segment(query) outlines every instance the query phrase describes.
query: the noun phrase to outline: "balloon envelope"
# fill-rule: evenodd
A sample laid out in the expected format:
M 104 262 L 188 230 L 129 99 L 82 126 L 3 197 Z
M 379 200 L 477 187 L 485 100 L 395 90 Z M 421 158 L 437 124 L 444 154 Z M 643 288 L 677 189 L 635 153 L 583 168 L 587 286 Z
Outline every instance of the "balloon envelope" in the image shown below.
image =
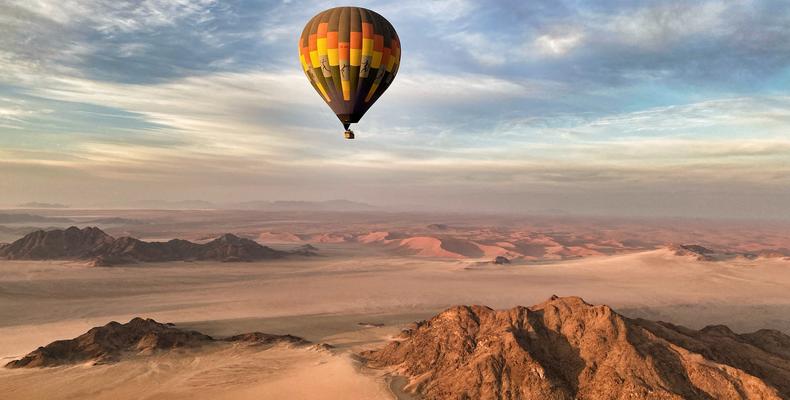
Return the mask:
M 299 41 L 299 56 L 304 72 L 315 89 L 337 116 L 346 128 L 360 119 L 390 85 L 398 71 L 401 53 L 400 42 L 396 32 L 392 26 L 384 17 L 368 9 L 356 7 L 337 7 L 322 12 L 313 17 L 306 25 Z

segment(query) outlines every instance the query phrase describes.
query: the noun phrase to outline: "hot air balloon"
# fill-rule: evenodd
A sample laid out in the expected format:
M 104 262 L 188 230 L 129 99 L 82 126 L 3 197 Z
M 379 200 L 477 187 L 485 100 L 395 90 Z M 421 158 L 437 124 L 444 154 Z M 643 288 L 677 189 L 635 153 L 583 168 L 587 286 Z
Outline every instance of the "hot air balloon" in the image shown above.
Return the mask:
M 393 26 L 383 17 L 374 11 L 357 7 L 336 7 L 322 12 L 314 16 L 306 25 L 299 41 L 299 55 L 302 67 L 309 81 L 321 97 L 330 107 L 344 126 L 346 139 L 354 139 L 354 133 L 349 128 L 352 123 L 357 123 L 389 86 L 397 73 L 400 62 L 401 51 L 399 38 Z

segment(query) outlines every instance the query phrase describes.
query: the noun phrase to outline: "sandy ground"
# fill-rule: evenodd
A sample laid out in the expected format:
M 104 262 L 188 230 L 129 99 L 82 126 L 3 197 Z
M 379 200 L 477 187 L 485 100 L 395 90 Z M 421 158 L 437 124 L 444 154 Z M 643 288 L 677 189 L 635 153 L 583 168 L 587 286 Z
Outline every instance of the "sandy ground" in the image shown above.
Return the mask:
M 170 263 L 107 268 L 88 268 L 73 264 L 53 262 L 0 262 L 0 362 L 6 362 L 54 340 L 73 337 L 111 320 L 125 322 L 138 315 L 220 336 L 256 330 L 271 333 L 288 333 L 339 346 L 333 353 L 278 347 L 270 350 L 227 348 L 192 354 L 145 357 L 108 366 L 15 371 L 0 368 L 0 391 L 5 399 L 112 398 L 116 400 L 146 398 L 255 398 L 259 399 L 336 398 L 391 398 L 383 378 L 376 371 L 360 370 L 349 355 L 362 349 L 380 345 L 410 321 L 425 318 L 452 304 L 483 304 L 498 308 L 536 304 L 553 294 L 583 296 L 588 302 L 609 304 L 627 315 L 665 320 L 695 328 L 710 324 L 725 324 L 740 332 L 768 328 L 790 331 L 790 261 L 701 262 L 663 250 L 537 265 L 492 266 L 457 260 L 429 260 L 372 254 L 346 253 L 338 246 L 329 257 L 236 264 L 208 263 Z M 364 322 L 386 324 L 380 328 L 363 327 Z
M 19 370 L 4 373 L 2 377 L 3 399 L 242 399 L 358 399 L 363 400 L 387 398 L 390 392 L 381 378 L 370 371 L 361 372 L 348 355 L 336 355 L 318 350 L 278 346 L 265 350 L 244 346 L 225 346 L 207 350 L 134 358 L 117 364 L 93 366 L 82 365 L 62 368 L 51 368 L 33 371 Z

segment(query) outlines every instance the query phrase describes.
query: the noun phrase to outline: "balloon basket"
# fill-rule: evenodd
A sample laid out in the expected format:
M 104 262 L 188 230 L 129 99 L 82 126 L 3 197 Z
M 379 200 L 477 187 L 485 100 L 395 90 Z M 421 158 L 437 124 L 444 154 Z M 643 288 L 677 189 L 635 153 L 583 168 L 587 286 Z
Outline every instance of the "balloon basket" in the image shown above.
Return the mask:
M 355 137 L 354 132 L 350 130 L 346 130 L 344 133 L 345 140 L 346 139 L 354 139 Z

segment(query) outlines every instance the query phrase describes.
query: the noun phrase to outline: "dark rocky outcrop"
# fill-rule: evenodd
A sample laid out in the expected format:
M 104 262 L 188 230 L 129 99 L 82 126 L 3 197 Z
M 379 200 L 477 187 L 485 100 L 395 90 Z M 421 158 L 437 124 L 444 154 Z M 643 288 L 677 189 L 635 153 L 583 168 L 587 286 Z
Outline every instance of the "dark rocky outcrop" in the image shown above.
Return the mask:
M 124 356 L 146 355 L 161 351 L 165 351 L 182 348 L 197 348 L 211 343 L 228 342 L 237 342 L 260 345 L 272 345 L 280 343 L 296 345 L 306 345 L 310 342 L 298 337 L 289 335 L 275 335 L 256 332 L 242 334 L 219 340 L 195 331 L 178 329 L 171 324 L 163 324 L 150 319 L 144 319 L 137 317 L 125 324 L 112 321 L 104 326 L 92 328 L 84 334 L 73 339 L 56 341 L 37 349 L 20 359 L 9 362 L 6 368 L 22 368 L 49 367 L 90 362 L 96 364 L 117 362 Z
M 318 248 L 310 244 L 304 244 L 306 245 L 299 246 L 291 250 L 290 253 L 305 256 L 317 256 L 318 254 Z
M 47 231 L 40 230 L 28 234 L 22 238 L 0 249 L 0 256 L 9 259 L 78 259 L 87 257 L 93 254 L 101 254 L 112 246 L 114 239 L 99 229 L 91 227 L 81 229 L 73 227 L 63 230 L 58 229 Z
M 449 229 L 449 227 L 447 224 L 435 223 L 434 224 L 430 224 L 426 227 L 429 229 L 433 230 L 437 230 L 444 231 Z
M 87 260 L 101 266 L 141 262 L 155 262 L 201 260 L 208 260 L 228 262 L 239 261 L 250 261 L 281 258 L 290 254 L 306 255 L 306 251 L 287 252 L 275 250 L 249 239 L 241 238 L 231 234 L 225 234 L 207 243 L 201 244 L 179 239 L 175 239 L 165 242 L 146 242 L 130 237 L 114 238 L 95 227 L 82 228 L 71 227 L 64 230 L 36 231 L 10 244 L 0 247 L 0 258 L 19 260 Z
M 498 256 L 494 259 L 493 263 L 498 265 L 502 265 L 509 264 L 512 262 L 509 259 L 503 256 Z
M 699 245 L 695 245 L 691 244 L 692 245 L 679 245 L 680 249 L 688 251 L 696 254 L 705 255 L 713 254 L 717 253 L 715 251 L 705 247 Z
M 753 260 L 759 257 L 772 258 L 777 258 L 784 257 L 787 253 L 779 249 L 774 250 L 768 249 L 755 252 L 738 252 L 713 250 L 696 244 L 683 244 L 679 245 L 673 245 L 669 247 L 678 256 L 689 256 L 695 258 L 700 261 L 723 261 L 737 259 Z
M 252 332 L 232 336 L 221 340 L 228 342 L 238 342 L 262 345 L 268 345 L 282 343 L 297 345 L 305 345 L 310 344 L 310 342 L 300 337 L 286 334 L 287 335 L 281 335 L 269 334 L 258 332 Z
M 45 367 L 86 362 L 102 363 L 118 361 L 120 357 L 126 353 L 137 354 L 186 347 L 197 347 L 214 340 L 210 337 L 194 331 L 187 331 L 178 329 L 166 324 L 162 324 L 150 319 L 135 318 L 124 325 L 113 321 L 103 326 L 93 328 L 84 334 L 69 340 L 60 340 L 53 342 L 30 353 L 21 359 L 12 361 L 5 366 L 10 368 L 33 367 Z
M 762 331 L 739 336 L 725 327 L 715 326 L 697 331 L 668 324 L 625 318 L 606 306 L 591 305 L 576 297 L 553 298 L 540 305 L 498 311 L 482 306 L 458 306 L 449 309 L 404 331 L 401 337 L 381 349 L 361 353 L 371 367 L 388 368 L 411 379 L 406 390 L 418 392 L 427 399 L 724 399 L 775 399 L 790 398 L 790 376 L 789 337 L 777 331 Z

